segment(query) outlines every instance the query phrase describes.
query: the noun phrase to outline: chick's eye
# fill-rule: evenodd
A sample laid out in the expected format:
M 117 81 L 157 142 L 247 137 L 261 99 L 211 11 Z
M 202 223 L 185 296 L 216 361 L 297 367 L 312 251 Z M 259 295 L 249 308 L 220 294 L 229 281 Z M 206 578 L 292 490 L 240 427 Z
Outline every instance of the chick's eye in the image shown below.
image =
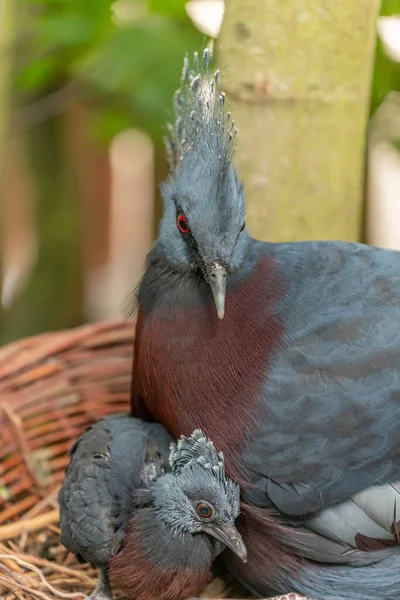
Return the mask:
M 205 520 L 212 518 L 214 512 L 212 506 L 205 502 L 201 502 L 196 505 L 196 510 L 198 514 L 202 519 L 207 519 Z
M 245 222 L 244 222 L 240 230 L 241 233 L 244 229 L 245 227 Z
M 187 219 L 182 213 L 179 213 L 177 217 L 177 226 L 179 230 L 182 234 L 188 234 L 190 229 L 189 228 L 188 224 Z

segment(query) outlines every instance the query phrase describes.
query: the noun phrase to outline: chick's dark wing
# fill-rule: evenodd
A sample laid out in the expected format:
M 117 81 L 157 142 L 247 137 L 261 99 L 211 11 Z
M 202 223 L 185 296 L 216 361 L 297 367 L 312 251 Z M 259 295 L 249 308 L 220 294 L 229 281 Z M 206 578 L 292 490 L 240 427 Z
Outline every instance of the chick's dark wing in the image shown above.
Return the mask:
M 128 415 L 122 414 L 105 418 L 87 429 L 71 449 L 71 460 L 66 471 L 65 479 L 59 494 L 61 537 L 61 541 L 66 548 L 80 559 L 102 567 L 118 549 L 124 534 L 124 526 L 132 515 L 134 508 L 133 498 L 135 490 L 143 485 L 143 472 L 147 467 L 146 463 L 147 445 L 151 442 L 159 451 L 159 462 L 163 469 L 167 470 L 170 438 L 164 429 L 157 425 L 145 423 Z

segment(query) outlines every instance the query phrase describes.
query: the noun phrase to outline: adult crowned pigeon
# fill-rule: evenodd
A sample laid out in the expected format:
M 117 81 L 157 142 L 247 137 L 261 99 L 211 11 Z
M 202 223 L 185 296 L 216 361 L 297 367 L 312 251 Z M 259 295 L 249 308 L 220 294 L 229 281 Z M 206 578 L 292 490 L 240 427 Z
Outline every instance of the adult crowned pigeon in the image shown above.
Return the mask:
M 199 426 L 225 454 L 227 474 L 242 485 L 244 505 L 238 522 L 250 556 L 246 565 L 229 558 L 237 576 L 252 590 L 263 595 L 292 590 L 320 600 L 398 600 L 400 589 L 400 253 L 353 243 L 322 241 L 291 243 L 265 243 L 252 238 L 246 230 L 244 189 L 232 162 L 237 131 L 219 86 L 219 72 L 210 73 L 210 52 L 206 50 L 201 60 L 196 53 L 191 64 L 185 59 L 180 89 L 175 94 L 175 121 L 169 128 L 166 141 L 171 170 L 162 187 L 164 213 L 158 238 L 147 258 L 147 267 L 138 290 L 138 314 L 132 386 L 132 414 L 161 423 L 175 438 Z

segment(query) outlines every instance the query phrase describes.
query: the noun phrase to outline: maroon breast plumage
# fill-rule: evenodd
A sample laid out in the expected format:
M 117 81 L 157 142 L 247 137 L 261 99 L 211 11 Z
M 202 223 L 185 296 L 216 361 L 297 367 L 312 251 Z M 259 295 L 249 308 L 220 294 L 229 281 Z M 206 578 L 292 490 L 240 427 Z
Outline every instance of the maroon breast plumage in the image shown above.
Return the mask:
M 240 454 L 247 429 L 257 427 L 258 406 L 257 401 L 258 390 L 264 381 L 269 359 L 281 340 L 282 328 L 277 319 L 270 316 L 281 292 L 274 279 L 275 268 L 271 258 L 264 256 L 247 280 L 228 292 L 228 308 L 223 321 L 218 321 L 211 301 L 193 306 L 177 305 L 176 310 L 164 309 L 161 305 L 150 314 L 140 311 L 138 317 L 133 378 L 133 409 L 136 416 L 149 417 L 149 411 L 154 419 L 165 426 L 174 437 L 190 433 L 194 427 L 200 427 L 212 438 L 218 439 L 218 446 L 227 458 L 227 472 L 242 481 L 246 475 L 240 467 Z M 211 398 L 212 410 L 220 413 L 212 416 L 209 411 Z M 269 288 L 264 295 L 259 293 L 261 287 Z

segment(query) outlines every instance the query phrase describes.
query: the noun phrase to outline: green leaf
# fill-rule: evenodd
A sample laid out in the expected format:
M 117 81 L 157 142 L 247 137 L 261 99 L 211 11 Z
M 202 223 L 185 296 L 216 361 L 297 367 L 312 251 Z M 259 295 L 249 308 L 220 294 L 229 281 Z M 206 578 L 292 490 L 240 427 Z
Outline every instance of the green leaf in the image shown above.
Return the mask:
M 98 47 L 77 66 L 77 76 L 86 81 L 103 93 L 107 93 L 109 98 L 121 102 L 131 110 L 134 122 L 153 135 L 159 138 L 162 133 L 162 127 L 172 103 L 173 94 L 179 83 L 183 58 L 186 52 L 192 52 L 202 46 L 204 36 L 195 29 L 190 23 L 157 15 L 153 15 L 147 19 L 117 31 L 108 41 L 108 43 Z
M 187 14 L 185 9 L 185 5 L 187 2 L 187 0 L 148 0 L 148 7 L 150 12 L 160 14 L 171 17 L 183 18 L 186 17 L 187 19 Z
M 20 70 L 17 76 L 17 85 L 22 92 L 36 92 L 37 90 L 46 88 L 54 79 L 57 75 L 59 66 L 56 57 L 48 56 L 37 60 L 35 62 Z
M 87 43 L 92 39 L 95 29 L 95 23 L 89 21 L 84 15 L 73 14 L 48 18 L 43 21 L 41 28 L 41 36 L 50 44 L 66 46 L 75 46 Z
M 400 91 L 400 64 L 391 60 L 386 53 L 382 42 L 378 37 L 376 50 L 374 71 L 371 94 L 371 113 L 374 113 L 385 97 L 390 91 Z
M 384 16 L 389 16 L 393 15 L 400 14 L 400 0 L 382 0 L 381 9 L 381 15 Z

